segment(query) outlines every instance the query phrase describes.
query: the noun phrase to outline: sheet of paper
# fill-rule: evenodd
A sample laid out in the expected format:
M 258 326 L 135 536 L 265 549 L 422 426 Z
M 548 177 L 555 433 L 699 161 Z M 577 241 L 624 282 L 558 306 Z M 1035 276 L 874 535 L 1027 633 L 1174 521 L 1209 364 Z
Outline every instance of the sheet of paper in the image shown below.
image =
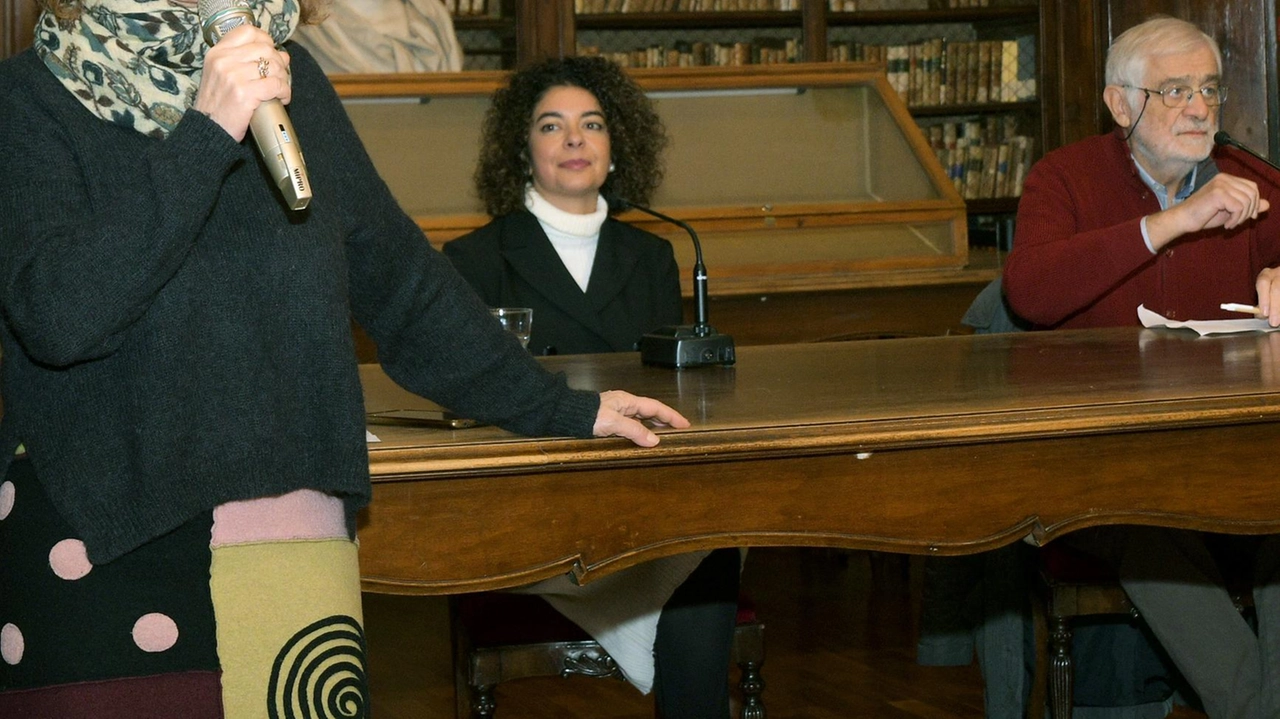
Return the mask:
M 366 430 L 366 442 L 381 442 L 380 438 L 375 435 L 370 431 Z
M 1139 318 L 1144 327 L 1150 328 L 1163 327 L 1192 329 L 1201 335 L 1258 331 L 1273 331 L 1280 328 L 1271 327 L 1265 318 L 1251 318 L 1220 320 L 1205 320 L 1173 321 L 1140 305 L 1137 309 Z

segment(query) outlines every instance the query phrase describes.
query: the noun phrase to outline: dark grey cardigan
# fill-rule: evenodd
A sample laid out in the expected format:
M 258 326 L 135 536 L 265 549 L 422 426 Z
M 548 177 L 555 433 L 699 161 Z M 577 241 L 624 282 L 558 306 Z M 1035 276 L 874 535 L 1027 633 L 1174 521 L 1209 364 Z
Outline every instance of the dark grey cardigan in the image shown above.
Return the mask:
M 353 315 L 374 340 L 387 373 L 404 386 L 466 414 L 522 433 L 589 436 L 599 401 L 593 393 L 575 392 L 541 369 L 487 314 L 484 306 L 443 257 L 433 251 L 381 182 L 324 74 L 302 48 L 290 44 L 294 90 L 291 114 L 307 159 L 316 199 L 300 214 L 284 209 L 249 140 L 238 144 L 202 114 L 190 110 L 167 140 L 154 140 L 102 120 L 86 110 L 29 50 L 0 64 L 0 296 L 4 415 L 0 427 L 0 471 L 19 442 L 24 442 L 42 483 L 61 514 L 80 532 L 93 562 L 106 562 L 222 502 L 312 488 L 342 495 L 352 515 L 370 496 L 361 394 L 350 327 Z

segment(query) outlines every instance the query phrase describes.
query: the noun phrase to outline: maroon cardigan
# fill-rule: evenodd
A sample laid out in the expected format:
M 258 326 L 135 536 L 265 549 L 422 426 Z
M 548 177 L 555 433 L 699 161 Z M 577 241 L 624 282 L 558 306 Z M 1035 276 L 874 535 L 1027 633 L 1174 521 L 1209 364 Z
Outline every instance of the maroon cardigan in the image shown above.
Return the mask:
M 1117 133 L 1096 136 L 1050 152 L 1031 169 L 1019 207 L 1014 245 L 1004 270 L 1004 288 L 1013 311 L 1039 328 L 1069 328 L 1138 325 L 1136 309 L 1140 304 L 1171 319 L 1240 318 L 1219 308 L 1221 302 L 1256 303 L 1255 278 L 1263 268 L 1280 265 L 1280 175 L 1260 162 L 1233 148 L 1216 147 L 1212 156 L 1218 171 L 1254 180 L 1273 207 L 1257 219 L 1227 232 L 1221 228 L 1183 236 L 1153 255 L 1142 239 L 1140 218 L 1160 211 L 1158 199 L 1142 181 L 1127 146 Z M 1197 182 L 1203 184 L 1208 169 L 1202 165 Z

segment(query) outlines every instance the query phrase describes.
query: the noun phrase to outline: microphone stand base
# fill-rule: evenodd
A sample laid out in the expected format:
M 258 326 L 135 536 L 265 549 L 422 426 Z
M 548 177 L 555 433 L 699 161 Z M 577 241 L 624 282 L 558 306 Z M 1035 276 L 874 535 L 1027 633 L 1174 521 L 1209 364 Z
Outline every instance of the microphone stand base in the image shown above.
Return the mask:
M 676 368 L 687 368 L 714 365 L 733 365 L 735 361 L 735 346 L 731 336 L 717 333 L 713 328 L 707 328 L 710 332 L 700 336 L 693 325 L 663 327 L 642 336 L 639 345 L 641 359 L 644 364 Z

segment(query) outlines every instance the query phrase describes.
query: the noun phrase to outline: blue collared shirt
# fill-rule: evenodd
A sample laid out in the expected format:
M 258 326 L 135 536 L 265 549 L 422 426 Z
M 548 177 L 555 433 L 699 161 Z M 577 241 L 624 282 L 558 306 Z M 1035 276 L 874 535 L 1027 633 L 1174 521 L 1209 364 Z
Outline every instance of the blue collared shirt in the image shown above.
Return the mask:
M 1149 174 L 1131 155 L 1140 177 L 1144 183 L 1152 190 L 1160 204 L 1161 210 L 1166 210 L 1188 198 L 1197 188 L 1197 182 L 1202 167 L 1213 169 L 1204 173 L 1204 181 L 1206 182 L 1217 174 L 1215 162 L 1210 158 L 1196 165 L 1186 177 L 1176 195 L 1170 198 L 1168 188 L 1155 180 Z M 1143 216 L 1140 225 L 1143 238 L 1148 250 L 1155 254 L 1147 229 L 1147 217 Z

